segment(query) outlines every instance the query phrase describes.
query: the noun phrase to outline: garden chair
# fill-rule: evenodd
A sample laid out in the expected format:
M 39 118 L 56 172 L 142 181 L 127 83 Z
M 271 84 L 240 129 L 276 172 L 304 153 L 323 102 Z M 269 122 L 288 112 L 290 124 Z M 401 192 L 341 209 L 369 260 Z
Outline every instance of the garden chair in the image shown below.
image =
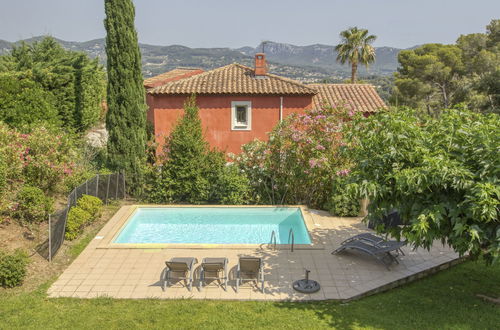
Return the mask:
M 186 281 L 186 285 L 190 291 L 192 290 L 193 276 L 194 265 L 199 261 L 195 258 L 191 257 L 185 258 L 173 258 L 166 262 L 167 269 L 165 272 L 163 284 L 163 290 L 165 291 L 171 279 L 183 279 Z
M 206 280 L 218 280 L 221 285 L 223 280 L 224 284 L 223 288 L 227 292 L 227 284 L 228 276 L 227 271 L 228 259 L 224 257 L 225 258 L 205 258 L 202 260 L 200 272 L 199 285 L 199 290 L 201 291 L 204 284 Z
M 244 281 L 251 280 L 255 280 L 258 285 L 261 281 L 261 291 L 264 292 L 264 276 L 263 263 L 261 258 L 255 257 L 240 257 L 237 268 L 236 281 L 236 292 L 238 292 L 240 284 Z

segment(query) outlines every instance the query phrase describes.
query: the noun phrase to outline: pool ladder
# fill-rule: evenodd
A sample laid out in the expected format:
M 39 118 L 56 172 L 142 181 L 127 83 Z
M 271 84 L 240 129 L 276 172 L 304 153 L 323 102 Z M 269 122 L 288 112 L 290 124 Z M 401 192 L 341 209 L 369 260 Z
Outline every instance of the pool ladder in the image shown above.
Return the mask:
M 294 233 L 292 228 L 290 228 L 288 238 L 288 244 L 290 244 L 290 238 L 291 240 L 291 252 L 295 251 L 294 250 Z M 277 240 L 275 231 L 273 229 L 271 236 L 271 240 L 270 244 L 274 245 L 273 246 L 273 249 L 276 250 L 276 248 Z
M 291 239 L 291 252 L 295 251 L 294 250 L 294 233 L 292 228 L 290 228 L 288 238 L 288 244 L 290 244 L 290 237 Z
M 271 244 L 273 244 L 273 249 L 276 250 L 276 243 L 277 245 L 276 238 L 276 234 L 274 230 L 273 229 L 271 236 Z M 273 243 L 274 241 L 274 245 Z

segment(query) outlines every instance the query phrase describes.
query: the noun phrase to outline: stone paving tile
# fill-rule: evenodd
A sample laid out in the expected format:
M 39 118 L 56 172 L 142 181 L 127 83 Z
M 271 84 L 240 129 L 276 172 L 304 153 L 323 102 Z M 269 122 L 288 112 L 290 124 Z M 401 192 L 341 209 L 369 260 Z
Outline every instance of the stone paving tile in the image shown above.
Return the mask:
M 256 300 L 296 300 L 349 299 L 407 277 L 451 261 L 459 257 L 452 250 L 438 243 L 429 251 L 422 249 L 413 250 L 408 247 L 404 247 L 405 256 L 400 256 L 400 264 L 391 266 L 390 272 L 375 259 L 363 254 L 349 251 L 336 255 L 330 254 L 343 240 L 358 233 L 369 231 L 357 218 L 334 218 L 321 211 L 312 211 L 312 217 L 316 226 L 311 231 L 312 237 L 320 237 L 324 245 L 324 250 L 295 250 L 292 254 L 290 250 L 246 249 L 111 249 L 100 246 L 101 240 L 93 240 L 73 263 L 66 270 L 51 287 L 48 291 L 49 297 L 64 297 L 93 298 L 104 295 L 116 298 L 201 299 Z M 163 292 L 161 277 L 165 268 L 165 261 L 173 257 L 188 257 L 195 257 L 199 260 L 196 266 L 195 279 L 198 274 L 198 267 L 204 257 L 227 257 L 229 261 L 230 279 L 227 291 L 212 284 L 199 292 L 197 279 L 193 284 L 193 290 L 189 291 L 183 281 L 171 283 L 167 289 Z M 246 283 L 236 293 L 234 278 L 238 257 L 251 255 L 263 258 L 265 274 L 265 289 L 263 294 L 254 283 Z M 293 281 L 305 277 L 305 268 L 310 270 L 310 278 L 319 281 L 322 288 L 317 294 L 302 294 L 293 290 L 292 285 Z M 113 235 L 112 230 L 119 218 L 127 210 L 120 209 L 117 213 L 100 232 L 98 236 Z

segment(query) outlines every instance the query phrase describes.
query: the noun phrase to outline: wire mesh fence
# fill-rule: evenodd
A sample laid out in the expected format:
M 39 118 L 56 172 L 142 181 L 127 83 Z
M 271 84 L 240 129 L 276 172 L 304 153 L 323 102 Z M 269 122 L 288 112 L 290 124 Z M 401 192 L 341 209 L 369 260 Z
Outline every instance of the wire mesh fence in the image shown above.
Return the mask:
M 111 200 L 124 199 L 126 194 L 125 179 L 125 174 L 122 172 L 110 174 L 98 174 L 72 190 L 68 197 L 67 206 L 63 209 L 49 215 L 49 234 L 48 240 L 39 246 L 38 251 L 43 257 L 50 261 L 58 252 L 64 241 L 65 231 L 68 214 L 71 208 L 77 205 L 78 199 L 85 195 L 89 195 L 97 197 L 102 200 L 105 205 Z

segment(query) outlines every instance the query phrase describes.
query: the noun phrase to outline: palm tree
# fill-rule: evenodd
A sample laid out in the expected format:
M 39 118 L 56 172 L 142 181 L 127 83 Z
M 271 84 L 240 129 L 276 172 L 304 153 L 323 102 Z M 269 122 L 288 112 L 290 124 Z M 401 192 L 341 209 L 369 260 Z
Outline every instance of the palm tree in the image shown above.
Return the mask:
M 357 27 L 353 27 L 340 33 L 341 41 L 335 48 L 338 54 L 337 57 L 337 61 L 344 65 L 347 61 L 352 65 L 351 78 L 351 82 L 355 83 L 356 79 L 358 63 L 360 63 L 368 67 L 369 64 L 375 61 L 375 50 L 371 45 L 376 39 L 376 35 L 368 35 L 368 29 L 358 29 Z

